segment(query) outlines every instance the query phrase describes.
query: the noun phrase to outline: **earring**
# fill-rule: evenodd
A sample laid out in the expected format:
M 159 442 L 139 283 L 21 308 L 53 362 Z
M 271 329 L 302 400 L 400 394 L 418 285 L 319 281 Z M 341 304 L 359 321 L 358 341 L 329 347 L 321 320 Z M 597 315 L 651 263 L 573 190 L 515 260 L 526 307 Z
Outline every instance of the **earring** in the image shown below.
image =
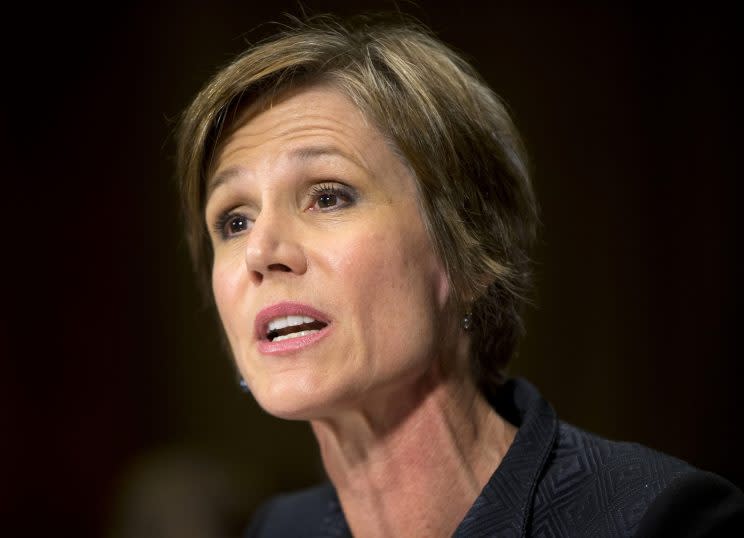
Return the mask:
M 251 391 L 246 381 L 241 377 L 239 382 L 239 386 L 241 391 L 246 394 L 250 394 L 252 392 Z
M 473 324 L 472 313 L 468 312 L 463 317 L 461 321 L 461 325 L 464 330 L 469 332 L 472 328 Z

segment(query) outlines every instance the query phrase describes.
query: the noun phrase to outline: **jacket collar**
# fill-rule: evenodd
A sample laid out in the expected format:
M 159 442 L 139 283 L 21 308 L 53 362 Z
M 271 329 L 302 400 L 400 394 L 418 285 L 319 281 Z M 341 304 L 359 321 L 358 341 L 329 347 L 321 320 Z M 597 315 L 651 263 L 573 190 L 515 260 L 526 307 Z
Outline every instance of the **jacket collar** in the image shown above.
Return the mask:
M 538 480 L 554 445 L 558 426 L 556 414 L 550 405 L 529 382 L 518 377 L 506 383 L 491 402 L 496 411 L 519 428 L 513 442 L 502 461 L 454 533 L 454 537 L 492 536 L 525 536 Z
M 452 536 L 459 538 L 478 536 L 526 536 L 537 483 L 556 440 L 558 425 L 556 414 L 548 402 L 544 400 L 534 386 L 522 378 L 508 380 L 490 402 L 494 409 L 503 417 L 519 428 L 515 438 L 504 458 Z M 334 490 L 323 524 L 322 536 L 346 537 L 351 536 L 337 497 Z

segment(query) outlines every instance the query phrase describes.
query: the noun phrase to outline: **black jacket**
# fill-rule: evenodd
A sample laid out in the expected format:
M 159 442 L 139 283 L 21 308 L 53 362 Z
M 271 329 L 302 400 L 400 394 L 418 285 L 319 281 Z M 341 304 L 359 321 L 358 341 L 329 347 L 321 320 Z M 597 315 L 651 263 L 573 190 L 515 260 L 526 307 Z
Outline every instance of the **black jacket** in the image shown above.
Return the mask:
M 553 409 L 528 381 L 514 378 L 506 384 L 492 404 L 499 413 L 519 428 L 513 443 L 499 466 L 454 533 L 454 537 L 564 537 L 666 536 L 675 537 L 710 536 L 744 536 L 744 494 L 729 482 L 717 475 L 699 470 L 682 461 L 637 444 L 605 440 L 558 420 Z M 327 484 L 273 499 L 257 510 L 246 537 L 346 537 L 351 536 L 333 486 Z

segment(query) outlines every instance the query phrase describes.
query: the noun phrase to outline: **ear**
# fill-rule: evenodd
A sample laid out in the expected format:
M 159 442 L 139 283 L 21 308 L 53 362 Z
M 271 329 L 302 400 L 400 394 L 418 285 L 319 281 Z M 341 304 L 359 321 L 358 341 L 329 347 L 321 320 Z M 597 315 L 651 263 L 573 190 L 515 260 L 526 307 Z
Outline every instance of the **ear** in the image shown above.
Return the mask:
M 441 312 L 442 311 L 448 308 L 452 302 L 453 285 L 446 271 L 442 266 L 437 269 L 436 291 L 437 295 L 437 304 Z

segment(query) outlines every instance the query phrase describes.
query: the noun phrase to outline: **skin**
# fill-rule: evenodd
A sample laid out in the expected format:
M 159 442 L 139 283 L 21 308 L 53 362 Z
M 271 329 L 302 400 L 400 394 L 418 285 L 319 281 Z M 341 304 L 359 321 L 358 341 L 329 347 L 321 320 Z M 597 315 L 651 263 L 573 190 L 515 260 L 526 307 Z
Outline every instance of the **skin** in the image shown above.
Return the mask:
M 309 86 L 284 95 L 269 105 L 247 109 L 217 153 L 205 214 L 214 247 L 213 288 L 218 310 L 238 367 L 258 402 L 267 412 L 283 418 L 309 420 L 318 440 L 324 464 L 355 536 L 450 536 L 497 466 L 514 438 L 515 429 L 493 411 L 476 389 L 467 364 L 469 337 L 459 326 L 459 316 L 451 310 L 450 285 L 442 263 L 435 254 L 422 217 L 414 176 L 378 129 L 342 93 L 328 86 Z M 314 344 L 282 356 L 261 354 L 253 324 L 260 309 L 281 301 L 298 301 L 326 313 L 330 321 L 328 334 Z

